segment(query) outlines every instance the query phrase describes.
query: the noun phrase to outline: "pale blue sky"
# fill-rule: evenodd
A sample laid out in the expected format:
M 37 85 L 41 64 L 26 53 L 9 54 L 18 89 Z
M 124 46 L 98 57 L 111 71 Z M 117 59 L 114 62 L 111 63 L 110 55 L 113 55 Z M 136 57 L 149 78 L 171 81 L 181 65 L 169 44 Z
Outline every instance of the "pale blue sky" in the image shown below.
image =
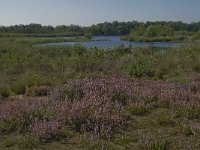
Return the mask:
M 119 21 L 130 21 L 134 20 L 139 21 L 175 21 L 192 22 L 196 22 L 200 21 L 200 0 L 0 0 L 0 25 L 11 25 L 20 24 L 39 23 L 43 25 L 58 25 L 63 24 L 67 25 L 74 24 L 85 26 L 102 22 L 118 20 Z

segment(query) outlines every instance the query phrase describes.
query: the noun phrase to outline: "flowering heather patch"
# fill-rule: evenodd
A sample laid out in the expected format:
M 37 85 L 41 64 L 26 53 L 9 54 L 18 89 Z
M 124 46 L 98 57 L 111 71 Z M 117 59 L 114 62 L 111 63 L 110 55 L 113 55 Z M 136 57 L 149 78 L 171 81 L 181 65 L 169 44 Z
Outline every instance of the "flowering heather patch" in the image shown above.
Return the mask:
M 123 117 L 122 119 L 123 113 L 123 108 L 120 103 L 114 102 L 107 97 L 105 96 L 92 96 L 92 95 L 89 97 L 85 97 L 83 100 L 73 103 L 72 109 L 70 110 L 68 118 L 68 122 L 73 126 L 75 126 L 77 132 L 78 131 L 91 131 L 97 133 L 101 133 L 106 134 L 108 135 L 112 133 L 113 129 L 114 128 L 122 124 L 123 122 Z
M 24 132 L 25 133 L 29 131 L 33 135 L 44 141 L 50 139 L 54 139 L 62 127 L 68 126 L 78 132 L 89 132 L 110 137 L 114 131 L 126 122 L 125 118 L 125 110 L 130 108 L 131 114 L 142 115 L 152 109 L 161 107 L 179 110 L 180 114 L 188 119 L 195 119 L 199 120 L 200 101 L 199 82 L 193 83 L 183 86 L 163 81 L 148 81 L 122 77 L 103 77 L 105 78 L 95 79 L 70 80 L 68 84 L 56 87 L 47 98 L 24 98 L 24 100 L 8 100 L 0 104 L 0 133 L 8 133 L 16 131 Z
M 56 111 L 53 106 L 53 103 L 47 99 L 41 98 L 34 99 L 32 98 L 26 98 L 28 99 L 20 100 L 8 101 L 1 105 L 0 106 L 0 130 L 1 132 L 20 131 L 20 132 L 25 130 L 28 129 L 29 125 L 31 124 L 32 120 L 36 118 L 40 120 L 49 120 L 53 118 L 56 114 Z
M 132 97 L 132 92 L 130 84 L 127 82 L 126 78 L 107 78 L 109 77 L 105 78 L 91 80 L 89 79 L 79 80 L 72 80 L 66 85 L 62 87 L 59 87 L 55 88 L 55 89 L 51 95 L 54 100 L 79 100 L 84 97 L 88 95 L 90 96 L 91 93 L 95 95 L 95 94 L 100 95 L 106 95 L 114 100 L 119 100 L 121 96 L 122 97 L 125 99 L 128 99 L 131 95 Z
M 113 92 L 116 87 L 110 86 L 109 80 L 102 79 L 98 80 L 73 80 L 64 87 L 57 87 L 51 95 L 53 100 L 58 101 L 65 103 L 66 107 L 62 107 L 62 113 L 66 114 L 59 116 L 66 116 L 61 120 L 65 120 L 65 122 L 75 128 L 76 131 L 89 131 L 97 133 L 106 134 L 111 134 L 114 128 L 122 124 L 123 122 L 123 105 L 117 99 L 113 99 Z
M 57 134 L 58 134 L 59 130 L 61 126 L 59 122 L 57 121 L 41 121 L 36 119 L 34 120 L 33 121 L 30 126 L 30 131 L 32 135 L 43 141 L 49 140 L 53 138 L 55 139 Z

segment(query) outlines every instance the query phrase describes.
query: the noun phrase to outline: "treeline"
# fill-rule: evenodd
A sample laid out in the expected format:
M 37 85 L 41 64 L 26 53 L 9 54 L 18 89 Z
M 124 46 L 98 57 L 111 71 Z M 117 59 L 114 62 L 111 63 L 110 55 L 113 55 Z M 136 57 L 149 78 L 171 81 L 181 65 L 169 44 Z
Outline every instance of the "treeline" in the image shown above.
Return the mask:
M 121 22 L 115 21 L 111 23 L 107 22 L 101 23 L 87 27 L 83 27 L 76 25 L 70 25 L 68 26 L 64 25 L 60 25 L 55 27 L 51 26 L 43 26 L 40 24 L 34 24 L 24 25 L 4 26 L 0 26 L 0 34 L 4 33 L 4 34 L 8 33 L 23 34 L 48 34 L 79 35 L 84 35 L 88 34 L 93 35 L 126 35 L 133 31 L 134 30 L 138 30 L 138 27 L 141 28 L 145 29 L 149 27 L 149 32 L 151 32 L 156 24 L 162 30 L 162 26 L 169 27 L 167 28 L 171 31 L 168 33 L 175 32 L 195 32 L 199 31 L 200 27 L 200 22 L 196 23 L 189 23 L 191 24 L 180 22 L 166 22 L 162 21 L 158 22 L 146 22 L 146 23 L 134 21 L 128 22 Z
M 138 24 L 136 25 L 128 35 L 122 37 L 122 39 L 123 39 L 131 41 L 143 41 L 150 42 L 169 41 L 181 41 L 188 40 L 199 31 L 200 27 L 200 23 L 194 23 L 188 24 L 180 22 L 146 22 L 148 23 Z
M 170 31 L 170 33 L 173 32 L 197 32 L 200 28 L 200 22 L 196 23 L 191 23 L 191 24 L 180 22 L 166 22 L 162 21 L 152 22 L 146 22 L 146 23 L 134 21 L 130 22 L 119 22 L 115 21 L 111 23 L 108 23 L 108 22 L 97 24 L 98 25 L 93 25 L 90 27 L 86 28 L 85 32 L 88 32 L 94 35 L 125 35 L 135 30 L 137 30 L 137 28 L 142 26 L 145 29 L 150 27 L 150 29 L 155 26 L 158 26 L 162 31 L 162 26 L 163 26 L 167 27 Z M 168 29 L 166 32 L 168 33 Z M 154 31 L 156 31 L 155 29 Z
M 94 35 L 124 35 L 129 33 L 137 23 L 138 22 L 132 21 L 134 22 L 121 22 L 115 21 L 112 23 L 107 23 L 109 22 L 102 23 L 88 27 L 83 27 L 76 25 L 72 25 L 68 26 L 64 25 L 60 25 L 55 27 L 51 26 L 43 26 L 40 24 L 19 25 L 10 26 L 6 27 L 4 26 L 0 26 L 0 33 L 7 33 L 34 34 L 51 34 L 60 33 L 64 34 L 65 33 L 69 33 L 79 35 L 89 34 Z
M 84 33 L 83 27 L 81 27 L 77 25 L 69 25 L 71 26 L 60 25 L 55 27 L 51 26 L 43 26 L 40 24 L 34 24 L 32 23 L 28 25 L 17 25 L 5 27 L 6 26 L 0 26 L 0 33 L 8 33 L 25 34 L 54 34 L 59 33 L 73 35 L 83 35 Z

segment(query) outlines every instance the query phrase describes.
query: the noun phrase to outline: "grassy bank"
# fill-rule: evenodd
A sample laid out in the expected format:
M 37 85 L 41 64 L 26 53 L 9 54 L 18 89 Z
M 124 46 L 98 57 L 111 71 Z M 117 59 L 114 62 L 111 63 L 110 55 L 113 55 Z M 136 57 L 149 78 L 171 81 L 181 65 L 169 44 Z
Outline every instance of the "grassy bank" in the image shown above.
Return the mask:
M 164 36 L 152 37 L 138 36 L 139 37 L 135 36 L 131 36 L 127 35 L 128 36 L 122 36 L 121 39 L 124 40 L 132 41 L 143 42 L 180 42 L 184 41 L 188 39 L 188 36 Z
M 55 38 L 57 37 L 49 37 L 51 38 L 47 37 L 49 38 L 45 37 L 37 37 L 39 38 L 31 37 L 29 38 L 23 37 L 19 38 L 15 38 L 16 42 L 23 43 L 28 43 L 32 45 L 35 44 L 41 44 L 54 43 L 69 42 L 85 42 L 90 40 L 90 39 L 83 37 L 64 38 L 63 36 L 63 38 L 59 37 Z
M 199 149 L 199 144 L 200 132 L 199 128 L 200 114 L 200 101 L 199 97 L 200 91 L 200 43 L 196 42 L 188 43 L 181 47 L 175 48 L 126 48 L 122 46 L 118 48 L 112 49 L 86 48 L 79 45 L 73 46 L 46 46 L 39 47 L 33 46 L 33 44 L 44 43 L 49 40 L 56 40 L 48 38 L 15 38 L 0 38 L 0 145 L 0 149 L 134 149 L 160 150 L 169 149 Z

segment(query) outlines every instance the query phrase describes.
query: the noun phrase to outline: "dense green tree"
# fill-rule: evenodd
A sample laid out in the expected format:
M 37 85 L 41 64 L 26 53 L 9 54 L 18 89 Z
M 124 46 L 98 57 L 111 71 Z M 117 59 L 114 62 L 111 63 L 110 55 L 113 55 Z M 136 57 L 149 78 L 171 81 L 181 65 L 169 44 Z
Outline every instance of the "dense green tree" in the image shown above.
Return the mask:
M 173 34 L 173 27 L 169 25 L 165 25 L 158 24 L 154 25 L 151 25 L 147 27 L 145 32 L 145 36 L 150 37 L 165 36 L 172 36 Z
M 134 28 L 131 32 L 132 35 L 135 36 L 143 36 L 145 33 L 145 27 L 142 23 L 142 25 L 139 25 Z

